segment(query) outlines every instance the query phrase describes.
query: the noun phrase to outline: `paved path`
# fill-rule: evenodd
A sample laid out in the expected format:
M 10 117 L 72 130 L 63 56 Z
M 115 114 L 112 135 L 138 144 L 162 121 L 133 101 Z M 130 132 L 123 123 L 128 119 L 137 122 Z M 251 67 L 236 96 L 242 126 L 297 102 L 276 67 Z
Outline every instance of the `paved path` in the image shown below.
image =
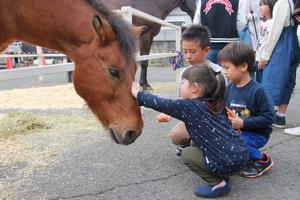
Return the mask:
M 155 119 L 157 112 L 148 109 L 144 109 L 143 115 L 145 126 L 143 133 L 134 144 L 127 146 L 116 145 L 102 132 L 94 129 L 88 130 L 67 131 L 67 127 L 63 127 L 60 131 L 48 131 L 36 133 L 21 137 L 11 141 L 0 141 L 0 147 L 6 145 L 6 154 L 10 148 L 13 153 L 2 155 L 2 160 L 4 156 L 11 157 L 12 163 L 0 163 L 0 199 L 58 199 L 85 200 L 101 199 L 114 200 L 118 199 L 123 200 L 162 200 L 199 199 L 194 196 L 193 189 L 204 182 L 188 169 L 175 154 L 175 148 L 168 139 L 167 133 L 176 121 L 165 124 L 156 124 Z M 265 149 L 269 152 L 274 161 L 274 168 L 272 172 L 256 179 L 246 179 L 236 176 L 232 178 L 232 191 L 228 196 L 220 199 L 237 200 L 243 199 L 254 200 L 261 199 L 300 200 L 300 157 L 300 137 L 293 137 L 284 134 L 282 130 L 274 129 L 271 140 Z M 289 109 L 287 118 L 289 126 L 300 125 L 300 82 L 298 77 L 298 84 Z M 174 78 L 171 71 L 165 68 L 161 69 L 153 68 L 151 72 L 155 78 L 161 75 Z M 169 90 L 159 91 L 165 96 L 176 96 L 176 90 L 174 86 Z M 18 149 L 25 154 L 19 155 L 15 153 Z

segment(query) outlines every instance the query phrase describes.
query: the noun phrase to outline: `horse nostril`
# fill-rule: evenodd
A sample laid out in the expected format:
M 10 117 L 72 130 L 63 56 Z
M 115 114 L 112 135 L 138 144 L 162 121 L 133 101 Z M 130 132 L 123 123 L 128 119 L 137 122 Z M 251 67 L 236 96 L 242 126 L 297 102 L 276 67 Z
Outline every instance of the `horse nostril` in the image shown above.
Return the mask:
M 125 139 L 129 145 L 131 143 L 135 140 L 135 135 L 134 137 L 135 133 L 133 130 L 129 130 L 126 132 Z

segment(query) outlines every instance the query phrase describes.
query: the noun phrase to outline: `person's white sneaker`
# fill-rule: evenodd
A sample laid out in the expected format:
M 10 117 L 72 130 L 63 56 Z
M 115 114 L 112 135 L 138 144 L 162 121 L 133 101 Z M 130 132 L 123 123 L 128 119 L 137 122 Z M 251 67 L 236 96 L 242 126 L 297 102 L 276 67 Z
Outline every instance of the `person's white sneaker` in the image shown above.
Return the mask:
M 285 133 L 289 135 L 298 136 L 300 136 L 300 126 L 298 127 L 292 128 L 288 128 L 284 130 Z

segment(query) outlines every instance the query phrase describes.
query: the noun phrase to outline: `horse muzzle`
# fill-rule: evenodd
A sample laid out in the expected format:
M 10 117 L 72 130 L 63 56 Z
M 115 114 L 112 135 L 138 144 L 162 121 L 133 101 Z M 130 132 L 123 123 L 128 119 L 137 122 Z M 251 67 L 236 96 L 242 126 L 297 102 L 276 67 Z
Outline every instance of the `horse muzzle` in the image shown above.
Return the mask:
M 134 142 L 136 139 L 141 133 L 141 132 L 138 133 L 133 130 L 129 129 L 130 130 L 126 130 L 124 134 L 121 134 L 114 130 L 115 129 L 110 128 L 109 131 L 110 131 L 110 135 L 113 141 L 114 141 L 118 144 L 128 145 Z

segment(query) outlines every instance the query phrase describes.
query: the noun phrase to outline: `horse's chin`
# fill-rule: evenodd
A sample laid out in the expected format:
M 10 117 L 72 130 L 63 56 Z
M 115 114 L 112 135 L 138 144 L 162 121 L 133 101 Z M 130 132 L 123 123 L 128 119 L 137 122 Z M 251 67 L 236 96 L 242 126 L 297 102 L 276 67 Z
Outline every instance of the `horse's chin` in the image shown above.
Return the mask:
M 113 141 L 117 143 L 117 144 L 121 144 L 120 143 L 117 138 L 113 130 L 114 129 L 109 128 L 110 135 Z

